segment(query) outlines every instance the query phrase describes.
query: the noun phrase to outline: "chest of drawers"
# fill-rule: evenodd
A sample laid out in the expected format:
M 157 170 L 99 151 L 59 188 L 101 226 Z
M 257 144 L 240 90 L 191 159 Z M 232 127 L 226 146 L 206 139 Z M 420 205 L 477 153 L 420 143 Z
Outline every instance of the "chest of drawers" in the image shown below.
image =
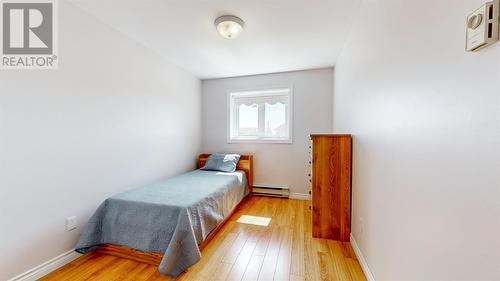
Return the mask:
M 311 174 L 312 216 L 312 233 L 314 237 L 344 241 L 349 241 L 350 237 L 351 203 L 351 166 L 352 144 L 352 136 L 345 134 L 319 134 L 315 135 L 311 135 Z

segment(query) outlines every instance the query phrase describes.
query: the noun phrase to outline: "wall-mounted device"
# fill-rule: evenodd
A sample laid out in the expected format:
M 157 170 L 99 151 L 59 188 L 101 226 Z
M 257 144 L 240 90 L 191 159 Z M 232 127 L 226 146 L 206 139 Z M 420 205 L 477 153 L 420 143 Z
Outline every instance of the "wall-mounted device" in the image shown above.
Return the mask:
M 479 8 L 470 14 L 467 18 L 466 43 L 466 51 L 476 51 L 492 44 L 499 40 L 499 31 L 500 3 L 499 5 L 500 0 L 496 0 L 487 2 Z

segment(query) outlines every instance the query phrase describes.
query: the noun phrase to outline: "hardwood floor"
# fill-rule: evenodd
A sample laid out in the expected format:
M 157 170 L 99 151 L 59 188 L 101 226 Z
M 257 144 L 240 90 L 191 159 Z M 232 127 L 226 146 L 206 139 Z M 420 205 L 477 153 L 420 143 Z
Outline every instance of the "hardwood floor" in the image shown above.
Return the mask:
M 312 238 L 311 227 L 311 214 L 308 201 L 261 197 L 254 196 L 239 209 L 202 252 L 203 258 L 175 280 L 190 281 L 231 281 L 235 280 L 248 281 L 261 281 L 338 280 L 366 280 L 353 251 L 349 243 L 316 238 Z M 61 280 L 95 280 L 99 281 L 126 280 L 163 281 L 174 280 L 158 274 L 157 267 L 111 256 L 89 253 L 40 279 L 44 281 Z M 257 223 L 266 223 L 258 217 L 272 218 L 267 226 L 249 224 L 236 222 L 242 215 L 253 216 L 258 218 L 246 217 L 251 221 L 256 220 Z

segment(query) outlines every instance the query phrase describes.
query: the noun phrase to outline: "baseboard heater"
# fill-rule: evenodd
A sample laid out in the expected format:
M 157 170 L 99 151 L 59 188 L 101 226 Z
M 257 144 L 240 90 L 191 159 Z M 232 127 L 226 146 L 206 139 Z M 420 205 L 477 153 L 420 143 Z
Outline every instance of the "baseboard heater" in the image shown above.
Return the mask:
M 286 186 L 260 185 L 258 184 L 253 186 L 253 195 L 260 196 L 280 197 L 285 198 L 289 198 L 289 188 Z

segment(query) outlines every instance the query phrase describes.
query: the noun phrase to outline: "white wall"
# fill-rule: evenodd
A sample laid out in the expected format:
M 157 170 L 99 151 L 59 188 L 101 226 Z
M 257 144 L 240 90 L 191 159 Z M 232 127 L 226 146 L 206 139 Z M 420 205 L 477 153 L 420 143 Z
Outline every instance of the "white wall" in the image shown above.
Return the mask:
M 73 248 L 83 226 L 99 203 L 111 194 L 163 179 L 194 167 L 196 155 L 200 150 L 201 128 L 201 82 L 189 74 L 165 62 L 157 55 L 97 21 L 66 1 L 59 1 L 60 15 L 59 69 L 52 71 L 0 71 L 0 279 L 5 280 Z M 65 217 L 78 215 L 78 230 L 65 233 Z
M 255 184 L 287 185 L 291 188 L 289 192 L 307 194 L 309 189 L 307 175 L 309 167 L 306 162 L 309 160 L 308 151 L 309 140 L 307 136 L 311 133 L 330 132 L 332 127 L 331 117 L 332 113 L 332 94 L 333 87 L 332 68 L 322 69 L 221 79 L 205 80 L 202 83 L 203 151 L 210 153 L 219 152 L 250 153 L 254 154 Z M 227 126 L 228 122 L 227 101 L 228 90 L 268 89 L 293 86 L 293 144 L 227 144 Z
M 465 53 L 464 48 L 465 16 L 485 1 L 479 0 L 408 1 L 390 0 L 364 0 L 357 16 L 358 20 L 336 65 L 333 114 L 334 130 L 340 132 L 351 131 L 354 135 L 353 186 L 353 233 L 376 280 L 500 280 L 500 43 L 476 53 Z

